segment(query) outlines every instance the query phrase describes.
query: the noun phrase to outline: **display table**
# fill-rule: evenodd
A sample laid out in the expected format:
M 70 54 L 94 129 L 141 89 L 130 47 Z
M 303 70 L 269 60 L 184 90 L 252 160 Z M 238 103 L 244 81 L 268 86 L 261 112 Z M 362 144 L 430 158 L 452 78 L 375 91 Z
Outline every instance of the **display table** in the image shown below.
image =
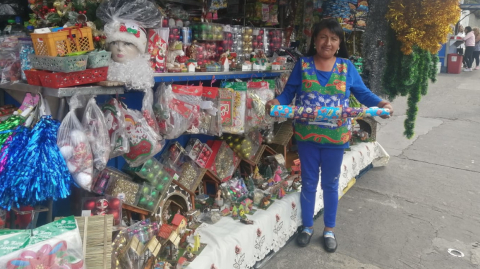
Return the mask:
M 296 231 L 298 226 L 302 225 L 300 203 L 300 193 L 296 192 L 286 195 L 282 200 L 277 200 L 266 210 L 259 210 L 253 215 L 248 215 L 248 218 L 254 221 L 254 225 L 246 225 L 229 217 L 223 217 L 220 221 L 213 225 L 204 224 L 198 229 L 202 243 L 206 243 L 207 247 L 203 251 L 188 267 L 192 269 L 229 268 L 249 268 L 262 259 L 272 250 L 276 252 L 285 245 L 288 240 Z M 339 188 L 339 198 L 343 195 L 344 191 L 352 180 L 359 175 L 360 171 L 371 164 L 375 167 L 387 165 L 390 156 L 377 141 L 371 143 L 362 143 L 352 146 L 350 151 L 345 151 L 341 172 Z M 315 209 L 315 215 L 323 208 L 323 195 L 319 183 Z

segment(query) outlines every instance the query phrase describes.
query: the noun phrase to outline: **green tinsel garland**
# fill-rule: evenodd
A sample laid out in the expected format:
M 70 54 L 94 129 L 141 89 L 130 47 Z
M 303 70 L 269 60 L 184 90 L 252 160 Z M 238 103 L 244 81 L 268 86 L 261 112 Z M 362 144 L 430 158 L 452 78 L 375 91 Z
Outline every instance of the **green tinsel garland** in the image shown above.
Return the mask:
M 411 55 L 405 55 L 400 51 L 401 43 L 396 39 L 394 31 L 390 28 L 387 52 L 387 67 L 385 71 L 383 80 L 384 92 L 390 101 L 394 100 L 398 96 L 408 96 L 407 118 L 404 123 L 405 128 L 404 135 L 410 139 L 414 136 L 414 128 L 418 109 L 417 105 L 421 98 L 427 94 L 428 86 L 428 79 L 435 83 L 437 72 L 437 64 L 439 60 L 438 56 L 416 47 Z

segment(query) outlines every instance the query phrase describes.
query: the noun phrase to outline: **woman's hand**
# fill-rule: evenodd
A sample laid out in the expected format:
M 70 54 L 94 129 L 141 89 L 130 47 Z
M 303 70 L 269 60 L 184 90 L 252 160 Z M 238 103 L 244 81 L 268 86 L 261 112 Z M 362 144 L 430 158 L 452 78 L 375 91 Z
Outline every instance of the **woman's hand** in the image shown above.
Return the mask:
M 270 115 L 270 111 L 272 106 L 275 105 L 280 105 L 279 101 L 277 99 L 273 99 L 269 101 L 268 101 L 265 106 L 266 114 L 269 115 Z
M 380 108 L 388 109 L 390 113 L 390 116 L 382 116 L 380 117 L 386 119 L 391 117 L 392 116 L 394 111 L 393 107 L 389 102 L 385 101 L 381 101 L 378 105 L 379 109 Z

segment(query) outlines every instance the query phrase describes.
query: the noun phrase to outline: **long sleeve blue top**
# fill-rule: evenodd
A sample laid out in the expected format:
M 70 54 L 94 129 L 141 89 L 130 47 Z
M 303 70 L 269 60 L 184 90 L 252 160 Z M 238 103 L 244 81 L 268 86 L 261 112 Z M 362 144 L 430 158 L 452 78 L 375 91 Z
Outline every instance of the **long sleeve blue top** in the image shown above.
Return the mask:
M 359 102 L 368 107 L 376 106 L 383 100 L 368 89 L 365 85 L 360 75 L 351 61 L 346 61 L 348 65 L 347 68 L 347 73 L 345 97 L 349 99 L 351 92 Z M 294 67 L 282 94 L 277 97 L 277 99 L 281 105 L 287 105 L 291 104 L 296 95 L 300 96 L 302 91 L 302 72 L 301 61 L 299 60 Z M 321 86 L 325 86 L 328 82 L 333 72 L 333 68 L 331 72 L 316 70 L 317 78 Z M 304 143 L 310 143 L 314 146 L 322 148 L 337 148 L 344 149 L 349 147 L 349 142 L 343 145 L 323 144 L 318 144 L 314 142 L 301 142 Z M 341 62 L 338 57 L 335 65 Z
M 347 70 L 347 76 L 345 98 L 349 98 L 352 92 L 358 101 L 368 107 L 377 106 L 382 100 L 367 88 L 355 67 L 351 61 L 346 61 L 348 65 Z M 290 105 L 295 96 L 296 95 L 300 95 L 302 90 L 302 72 L 301 61 L 299 60 L 294 67 L 285 87 L 283 93 L 279 96 L 277 98 L 281 105 Z M 316 70 L 317 78 L 320 83 L 320 85 L 325 86 L 330 78 L 332 72 Z M 338 57 L 335 63 L 339 63 L 340 59 Z

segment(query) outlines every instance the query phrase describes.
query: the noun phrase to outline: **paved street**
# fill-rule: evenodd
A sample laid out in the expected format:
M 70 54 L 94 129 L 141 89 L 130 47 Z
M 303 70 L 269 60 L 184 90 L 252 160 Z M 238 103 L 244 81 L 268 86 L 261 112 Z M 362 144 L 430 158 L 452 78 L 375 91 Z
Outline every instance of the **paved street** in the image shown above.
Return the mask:
M 387 268 L 453 268 L 457 269 L 480 268 L 480 70 L 458 75 L 440 74 L 436 83 L 430 85 L 429 94 L 421 100 L 416 127 L 416 136 L 410 141 L 403 136 L 403 124 L 406 107 L 406 98 L 400 98 L 394 101 L 395 115 L 391 120 L 382 120 L 377 139 L 392 157 L 387 167 L 373 169 L 363 176 L 340 201 L 336 232 L 339 248 L 335 254 L 327 254 L 322 248 L 319 238 L 323 228 L 323 218 L 315 221 L 315 234 L 309 247 L 301 249 L 297 247 L 294 241 L 285 246 L 263 269 L 300 268 Z M 464 252 L 464 257 L 454 257 L 448 253 L 449 247 Z

